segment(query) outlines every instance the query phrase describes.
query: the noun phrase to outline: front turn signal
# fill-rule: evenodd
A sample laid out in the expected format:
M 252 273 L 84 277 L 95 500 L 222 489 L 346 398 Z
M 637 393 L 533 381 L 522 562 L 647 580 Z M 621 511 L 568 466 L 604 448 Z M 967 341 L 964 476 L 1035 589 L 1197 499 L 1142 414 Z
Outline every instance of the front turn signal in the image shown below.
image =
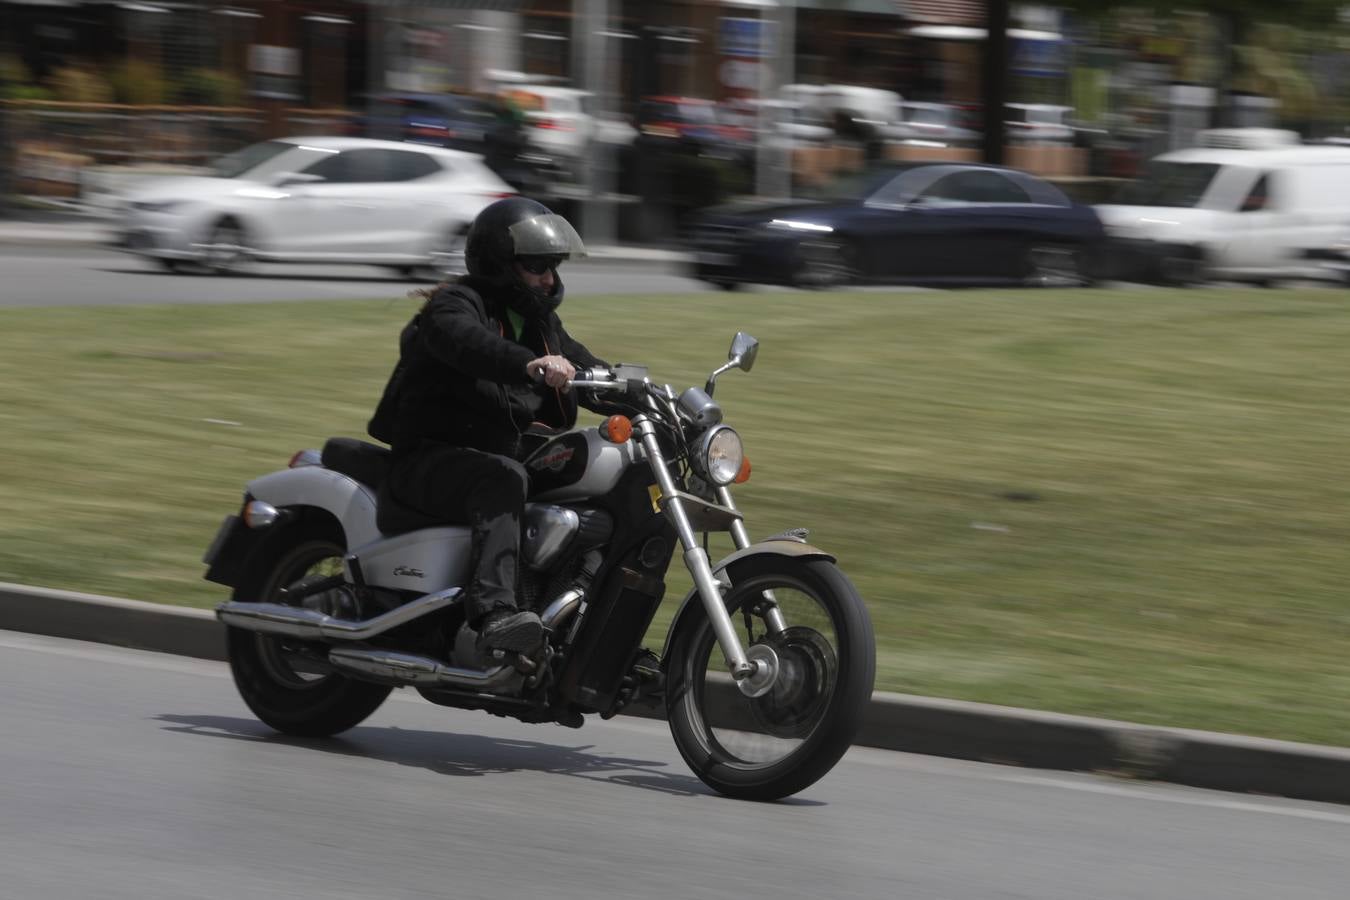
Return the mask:
M 733 480 L 733 483 L 740 484 L 749 480 L 751 472 L 751 464 L 748 457 L 743 457 L 741 465 L 736 476 Z
M 617 444 L 626 443 L 632 436 L 632 424 L 630 419 L 622 415 L 613 415 L 604 421 L 600 427 L 600 433 L 607 441 Z

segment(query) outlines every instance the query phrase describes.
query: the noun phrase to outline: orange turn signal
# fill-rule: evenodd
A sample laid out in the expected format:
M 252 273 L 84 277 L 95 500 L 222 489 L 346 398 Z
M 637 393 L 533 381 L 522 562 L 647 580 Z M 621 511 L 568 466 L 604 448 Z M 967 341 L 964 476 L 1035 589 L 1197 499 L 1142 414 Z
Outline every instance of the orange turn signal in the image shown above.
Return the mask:
M 599 430 L 601 434 L 607 441 L 618 444 L 626 443 L 632 435 L 632 422 L 624 415 L 613 415 L 602 423 Z
M 751 473 L 751 464 L 748 457 L 743 457 L 741 465 L 736 476 L 732 482 L 738 484 L 748 481 Z

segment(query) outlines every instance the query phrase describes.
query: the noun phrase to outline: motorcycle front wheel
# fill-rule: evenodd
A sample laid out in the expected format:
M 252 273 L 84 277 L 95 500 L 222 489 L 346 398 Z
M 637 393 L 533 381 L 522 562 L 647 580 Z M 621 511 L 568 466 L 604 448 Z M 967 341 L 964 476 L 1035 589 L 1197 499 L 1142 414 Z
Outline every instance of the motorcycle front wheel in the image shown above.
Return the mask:
M 745 696 L 733 680 L 703 608 L 690 609 L 673 634 L 667 661 L 666 708 L 671 731 L 681 755 L 699 778 L 718 792 L 741 799 L 774 800 L 799 792 L 826 774 L 845 753 L 862 724 L 875 676 L 875 646 L 870 617 L 854 586 L 833 563 L 826 559 L 764 556 L 743 559 L 731 572 L 733 583 L 723 598 L 744 645 L 767 644 L 778 660 L 778 676 L 768 692 L 758 697 Z M 777 608 L 786 627 L 778 632 L 769 627 L 768 609 Z
M 323 647 L 291 638 L 231 627 L 227 633 L 227 652 L 236 687 L 246 704 L 262 722 L 285 734 L 310 737 L 330 736 L 354 727 L 372 714 L 393 690 L 388 686 L 358 681 L 337 673 L 323 662 Z M 287 603 L 283 590 L 307 578 L 321 577 L 338 573 L 345 550 L 339 532 L 298 523 L 273 536 L 237 586 L 232 597 L 237 601 Z

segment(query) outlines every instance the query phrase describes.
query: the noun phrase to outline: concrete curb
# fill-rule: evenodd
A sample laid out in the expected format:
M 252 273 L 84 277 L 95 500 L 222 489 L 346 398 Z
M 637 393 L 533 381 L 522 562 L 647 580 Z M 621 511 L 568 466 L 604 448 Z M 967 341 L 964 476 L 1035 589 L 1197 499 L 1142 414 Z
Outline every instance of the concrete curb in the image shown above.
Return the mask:
M 0 245 L 29 246 L 58 244 L 107 247 L 113 243 L 116 232 L 113 225 L 72 221 L 64 222 L 29 222 L 10 220 L 0 220 Z M 646 263 L 652 262 L 681 263 L 689 262 L 692 258 L 690 254 L 680 251 L 660 248 L 619 245 L 590 246 L 586 262 L 609 263 L 613 262 Z
M 1184 729 L 1156 728 L 1117 721 L 892 693 L 875 693 L 857 744 L 884 749 L 1037 768 L 1100 772 L 1208 788 L 1350 804 L 1350 749 L 1254 738 Z M 12 584 L 0 583 L 0 628 L 215 660 L 225 659 L 223 628 L 209 611 Z M 634 714 L 659 718 L 651 711 L 634 710 Z

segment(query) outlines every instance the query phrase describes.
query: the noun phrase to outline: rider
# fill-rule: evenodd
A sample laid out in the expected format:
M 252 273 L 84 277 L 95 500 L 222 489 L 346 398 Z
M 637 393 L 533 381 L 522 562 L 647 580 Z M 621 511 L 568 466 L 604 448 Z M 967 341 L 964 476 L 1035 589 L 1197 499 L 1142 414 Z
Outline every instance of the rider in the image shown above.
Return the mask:
M 465 245 L 466 276 L 439 286 L 400 336 L 401 359 L 369 430 L 392 445 L 392 464 L 379 498 L 381 512 L 395 505 L 443 522 L 469 524 L 474 534 L 472 574 L 465 598 L 468 625 L 478 632 L 479 650 L 533 651 L 542 640 L 542 625 L 537 613 L 517 608 L 515 595 L 521 519 L 528 490 L 524 436 L 533 424 L 568 430 L 576 423 L 577 393 L 563 390 L 578 368 L 608 365 L 567 334 L 556 312 L 565 292 L 556 270 L 562 261 L 586 254 L 580 238 L 567 220 L 532 199 L 514 196 L 491 203 L 474 219 Z

